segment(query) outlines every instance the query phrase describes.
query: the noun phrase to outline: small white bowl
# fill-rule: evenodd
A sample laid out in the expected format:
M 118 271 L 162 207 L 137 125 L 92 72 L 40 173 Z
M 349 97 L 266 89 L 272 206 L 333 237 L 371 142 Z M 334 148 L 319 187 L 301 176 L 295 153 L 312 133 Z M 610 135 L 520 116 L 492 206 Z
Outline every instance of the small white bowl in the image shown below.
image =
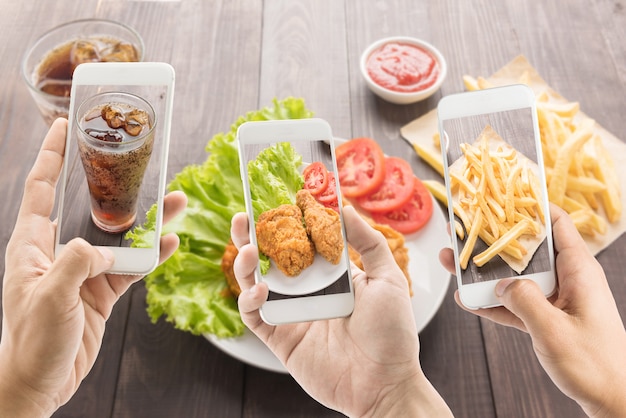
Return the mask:
M 360 70 L 367 84 L 371 91 L 386 101 L 397 104 L 411 104 L 428 98 L 438 90 L 445 79 L 447 72 L 447 65 L 444 57 L 434 46 L 426 42 L 412 37 L 396 36 L 381 39 L 373 43 L 362 53 L 360 61 Z M 391 90 L 376 83 L 371 77 L 367 69 L 367 62 L 371 54 L 388 43 L 394 43 L 417 46 L 427 51 L 434 57 L 437 62 L 439 73 L 435 82 L 430 86 L 424 89 L 412 92 L 402 92 Z

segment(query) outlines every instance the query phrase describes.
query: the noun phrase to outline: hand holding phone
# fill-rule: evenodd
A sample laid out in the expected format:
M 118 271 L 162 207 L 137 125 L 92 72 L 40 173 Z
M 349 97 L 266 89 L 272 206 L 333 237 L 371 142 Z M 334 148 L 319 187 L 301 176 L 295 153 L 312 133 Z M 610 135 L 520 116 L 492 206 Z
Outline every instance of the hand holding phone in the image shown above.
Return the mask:
M 157 266 L 159 255 L 159 242 L 161 226 L 174 87 L 174 70 L 168 63 L 92 63 L 79 65 L 74 72 L 70 102 L 68 131 L 58 206 L 58 224 L 55 249 L 57 254 L 71 238 L 80 237 L 97 246 L 107 246 L 115 255 L 115 264 L 109 273 L 146 275 Z M 156 202 L 155 231 L 152 241 L 143 248 L 130 248 L 128 240 L 124 240 L 124 233 L 134 226 L 144 222 L 146 213 Z
M 321 119 L 304 119 L 280 121 L 248 122 L 241 125 L 237 135 L 245 201 L 250 225 L 250 242 L 259 248 L 260 258 L 259 265 L 255 272 L 257 282 L 266 282 L 270 291 L 268 299 L 260 311 L 263 320 L 271 324 L 310 321 L 345 316 L 352 312 L 354 300 L 347 242 L 343 222 L 341 195 L 333 174 L 337 172 L 332 133 L 329 125 Z
M 438 105 L 438 117 L 449 213 L 454 232 L 452 241 L 458 287 L 461 300 L 465 306 L 472 309 L 499 306 L 494 290 L 497 281 L 507 277 L 528 278 L 538 283 L 545 295 L 553 294 L 556 286 L 551 226 L 545 174 L 533 91 L 525 85 L 509 86 L 458 94 L 444 97 Z

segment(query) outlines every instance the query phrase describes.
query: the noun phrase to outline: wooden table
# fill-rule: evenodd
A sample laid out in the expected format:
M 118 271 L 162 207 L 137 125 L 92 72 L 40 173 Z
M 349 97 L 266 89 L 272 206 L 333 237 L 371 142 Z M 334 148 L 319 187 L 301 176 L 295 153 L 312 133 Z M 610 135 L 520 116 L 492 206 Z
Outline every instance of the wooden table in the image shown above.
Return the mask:
M 412 1 L 408 0 L 265 0 L 176 0 L 170 1 L 94 0 L 41 2 L 1 0 L 0 85 L 0 186 L 5 202 L 0 208 L 0 245 L 3 254 L 16 218 L 24 181 L 47 130 L 19 74 L 23 51 L 45 30 L 72 19 L 96 17 L 117 20 L 134 27 L 144 37 L 148 60 L 170 62 L 177 70 L 175 109 L 169 171 L 171 176 L 187 164 L 205 160 L 204 145 L 214 133 L 225 131 L 240 114 L 270 104 L 274 97 L 301 96 L 318 117 L 327 119 L 338 137 L 370 136 L 377 139 L 388 154 L 406 157 L 421 178 L 438 178 L 437 174 L 420 161 L 400 135 L 399 128 L 435 107 L 441 95 L 463 91 L 462 74 L 489 75 L 518 54 L 524 54 L 550 84 L 567 99 L 580 101 L 583 110 L 611 132 L 624 138 L 626 87 L 626 11 L 622 2 L 604 0 L 497 1 L 473 0 Z M 151 325 L 145 310 L 145 287 L 139 282 L 118 302 L 110 319 L 98 361 L 74 398 L 57 412 L 55 417 L 133 417 L 338 416 L 309 397 L 290 376 L 265 371 L 233 359 L 203 338 L 178 331 L 163 321 Z M 452 298 L 454 283 L 437 314 L 420 335 L 422 367 L 458 417 L 583 417 L 577 405 L 559 392 L 539 366 L 527 335 L 477 318 L 457 308 Z M 359 53 L 375 39 L 398 34 L 419 37 L 437 45 L 448 59 L 449 75 L 440 92 L 423 103 L 405 106 L 386 104 L 368 91 L 358 72 Z M 626 311 L 625 253 L 626 237 L 621 237 L 597 257 L 604 267 L 623 316 Z

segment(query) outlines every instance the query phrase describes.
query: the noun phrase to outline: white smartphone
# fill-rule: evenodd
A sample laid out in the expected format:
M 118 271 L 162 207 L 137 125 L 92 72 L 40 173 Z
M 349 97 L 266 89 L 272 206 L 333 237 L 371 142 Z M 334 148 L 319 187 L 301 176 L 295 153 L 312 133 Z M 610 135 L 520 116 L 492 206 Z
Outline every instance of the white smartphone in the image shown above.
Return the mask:
M 536 110 L 534 92 L 526 85 L 513 85 L 451 95 L 442 98 L 438 105 L 438 122 L 448 200 L 449 220 L 454 221 L 451 225 L 452 243 L 455 259 L 457 282 L 461 301 L 467 308 L 476 309 L 501 305 L 495 295 L 495 286 L 500 279 L 509 277 L 530 279 L 536 282 L 546 296 L 552 295 L 556 287 L 552 233 L 546 182 Z
M 354 299 L 348 249 L 343 220 L 341 194 L 333 174 L 337 172 L 332 132 L 328 123 L 320 119 L 247 122 L 239 126 L 237 136 L 246 208 L 249 218 L 251 243 L 258 246 L 260 259 L 255 274 L 256 282 L 266 282 L 270 291 L 268 299 L 260 309 L 261 319 L 270 324 L 302 322 L 348 316 L 353 311 Z
M 89 63 L 78 66 L 73 74 L 64 162 L 58 194 L 57 207 L 58 223 L 54 253 L 58 254 L 71 239 L 81 237 L 93 245 L 109 248 L 115 254 L 115 263 L 108 273 L 145 275 L 158 266 L 163 200 L 166 183 L 166 171 L 168 156 L 175 76 L 174 69 L 167 63 L 140 62 L 136 63 Z M 155 231 L 151 241 L 143 243 L 141 248 L 130 248 L 131 242 L 125 238 L 126 232 L 146 221 L 146 213 L 155 203 L 156 207 Z

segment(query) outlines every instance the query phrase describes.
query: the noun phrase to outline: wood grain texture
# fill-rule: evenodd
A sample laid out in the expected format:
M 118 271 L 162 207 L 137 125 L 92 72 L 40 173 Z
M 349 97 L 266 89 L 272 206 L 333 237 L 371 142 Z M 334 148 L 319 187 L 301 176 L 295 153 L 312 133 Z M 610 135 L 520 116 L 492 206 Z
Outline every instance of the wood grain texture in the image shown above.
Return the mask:
M 139 282 L 132 291 L 132 300 L 129 315 L 116 395 L 113 416 L 118 417 L 159 416 L 167 417 L 178 416 L 184 410 L 186 416 L 195 417 L 206 416 L 209 412 L 215 416 L 236 416 L 240 414 L 242 407 L 241 391 L 244 384 L 243 364 L 221 352 L 210 344 L 201 336 L 195 336 L 174 329 L 171 324 L 161 320 L 156 324 L 152 324 L 146 313 L 146 289 Z
M 449 405 L 455 417 L 495 417 L 491 385 L 487 360 L 484 355 L 475 355 L 485 351 L 480 322 L 478 318 L 460 309 L 454 301 L 454 293 L 456 289 L 456 281 L 452 280 L 441 308 L 429 324 L 420 334 L 420 360 L 425 374 Z
M 17 215 L 24 182 L 47 129 L 25 87 L 19 68 L 24 50 L 44 31 L 72 19 L 98 17 L 121 21 L 135 28 L 145 40 L 147 60 L 171 62 L 177 74 L 168 179 L 188 164 L 206 160 L 205 145 L 214 134 L 226 131 L 241 113 L 271 104 L 272 98 L 303 97 L 316 116 L 327 120 L 338 138 L 369 136 L 377 140 L 387 154 L 406 158 L 420 177 L 438 179 L 439 175 L 421 161 L 400 135 L 400 127 L 436 107 L 442 95 L 463 91 L 462 75 L 488 76 L 522 53 L 554 89 L 570 100 L 580 101 L 582 111 L 625 141 L 626 119 L 623 115 L 626 95 L 626 4 L 621 0 L 505 0 L 501 1 L 465 0 L 416 1 L 410 0 L 212 0 L 149 1 L 125 0 L 94 0 L 45 2 L 0 0 L 2 37 L 0 44 L 0 188 L 6 203 L 0 206 L 0 254 L 4 254 Z M 109 321 L 98 360 L 74 397 L 54 417 L 304 417 L 343 416 L 311 399 L 292 377 L 255 368 L 225 354 L 203 338 L 179 331 L 163 320 L 151 324 L 146 312 L 144 285 L 137 283 L 117 304 Z M 457 307 L 453 299 L 456 283 L 452 281 L 440 309 L 421 334 L 420 358 L 425 373 L 448 402 L 456 417 L 584 417 L 580 408 L 557 389 L 536 360 L 528 335 L 481 320 Z M 374 40 L 393 35 L 415 36 L 435 44 L 448 59 L 448 77 L 440 91 L 424 102 L 403 106 L 386 103 L 368 90 L 359 72 L 360 53 Z M 625 241 L 624 235 L 597 256 L 606 273 L 622 317 L 626 316 Z M 0 271 L 4 271 L 4 259 L 0 257 Z
M 304 98 L 307 106 L 314 111 L 315 115 L 328 121 L 332 128 L 334 135 L 340 137 L 351 137 L 348 69 L 345 65 L 333 65 L 332 62 L 347 62 L 345 23 L 346 17 L 342 1 L 325 0 L 312 2 L 300 0 L 295 1 L 281 0 L 265 2 L 263 17 L 263 38 L 260 74 L 260 105 L 268 103 L 274 98 L 282 98 L 291 96 Z

